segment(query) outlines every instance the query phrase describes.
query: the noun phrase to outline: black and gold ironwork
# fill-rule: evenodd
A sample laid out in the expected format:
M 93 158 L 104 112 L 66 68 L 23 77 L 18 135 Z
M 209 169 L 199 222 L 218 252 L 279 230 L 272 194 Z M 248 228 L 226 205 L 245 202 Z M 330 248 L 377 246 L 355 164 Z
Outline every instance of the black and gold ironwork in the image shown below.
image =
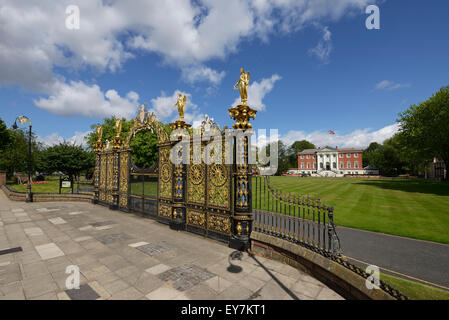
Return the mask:
M 314 199 L 294 193 L 286 193 L 275 187 L 270 183 L 269 177 L 254 177 L 255 188 L 253 189 L 254 195 L 254 230 L 283 238 L 295 242 L 302 244 L 310 248 L 316 248 L 327 252 L 334 255 L 339 255 L 341 252 L 339 239 L 334 224 L 334 207 L 326 205 L 320 198 Z
M 242 100 L 242 104 L 228 110 L 235 122 L 234 126 L 235 132 L 224 131 L 212 118 L 206 117 L 197 133 L 193 131 L 190 124 L 186 123 L 183 117 L 187 97 L 180 97 L 177 105 L 180 118 L 169 125 L 172 130 L 180 133 L 177 139 L 171 141 L 169 135 L 154 114 L 147 111 L 142 104 L 127 136 L 123 140 L 121 120 L 116 120 L 115 127 L 116 134 L 105 146 L 102 142 L 103 129 L 100 125 L 97 130 L 98 141 L 95 145 L 96 163 L 94 179 L 95 191 L 95 201 L 126 211 L 136 211 L 165 223 L 178 230 L 186 230 L 224 241 L 240 249 L 247 248 L 252 225 L 251 184 L 251 173 L 248 156 L 249 143 L 252 132 L 249 120 L 255 118 L 256 112 L 247 105 L 246 92 L 249 81 L 249 73 L 242 74 L 238 84 Z M 133 165 L 130 144 L 136 133 L 145 130 L 150 130 L 158 136 L 158 160 L 154 167 L 146 169 L 138 169 Z M 189 162 L 185 162 L 184 152 Z M 229 164 L 231 159 L 237 164 Z M 229 136 L 238 137 L 233 139 Z

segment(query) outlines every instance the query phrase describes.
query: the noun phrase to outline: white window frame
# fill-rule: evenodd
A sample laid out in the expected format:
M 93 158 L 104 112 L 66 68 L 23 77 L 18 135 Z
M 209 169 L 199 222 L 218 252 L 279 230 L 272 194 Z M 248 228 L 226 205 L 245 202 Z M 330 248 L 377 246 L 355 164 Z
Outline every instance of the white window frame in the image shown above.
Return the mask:
M 351 162 L 347 162 L 347 169 L 351 169 Z
M 304 169 L 304 164 L 305 163 L 301 162 L 301 169 Z
M 354 169 L 358 169 L 359 168 L 359 164 L 357 160 L 355 163 L 354 161 Z
M 351 153 L 346 153 L 346 158 L 351 158 Z
M 340 158 L 344 158 L 344 154 L 342 153 L 340 153 L 339 156 Z
M 307 165 L 307 169 L 310 169 L 310 163 L 308 161 Z
M 358 153 L 354 153 L 354 158 L 358 158 Z
M 300 159 L 304 159 L 304 155 L 300 155 Z

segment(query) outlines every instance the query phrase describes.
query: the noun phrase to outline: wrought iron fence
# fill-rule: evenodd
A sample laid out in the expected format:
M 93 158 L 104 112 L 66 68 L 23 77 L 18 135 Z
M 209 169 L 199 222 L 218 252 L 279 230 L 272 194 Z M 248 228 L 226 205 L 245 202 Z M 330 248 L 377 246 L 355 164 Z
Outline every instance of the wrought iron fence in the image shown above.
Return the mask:
M 340 243 L 333 220 L 334 216 L 334 207 L 325 205 L 327 204 L 319 199 L 312 199 L 308 196 L 303 196 L 296 193 L 286 193 L 274 187 L 270 182 L 270 178 L 266 176 L 257 176 L 253 178 L 253 211 L 254 215 L 253 230 L 285 239 L 302 245 L 311 248 L 321 250 L 336 256 L 341 255 Z

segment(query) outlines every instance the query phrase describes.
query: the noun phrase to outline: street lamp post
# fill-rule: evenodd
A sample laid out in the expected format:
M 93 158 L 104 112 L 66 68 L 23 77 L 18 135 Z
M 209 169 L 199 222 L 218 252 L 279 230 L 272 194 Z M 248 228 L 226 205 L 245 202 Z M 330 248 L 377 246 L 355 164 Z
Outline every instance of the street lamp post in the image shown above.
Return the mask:
M 17 123 L 17 119 L 22 125 L 29 121 L 29 132 L 28 151 L 28 174 L 27 189 L 26 202 L 32 202 L 31 183 L 31 153 L 32 125 L 31 121 L 28 117 L 24 116 L 18 116 L 15 121 L 12 127 L 13 129 L 17 129 L 18 128 Z

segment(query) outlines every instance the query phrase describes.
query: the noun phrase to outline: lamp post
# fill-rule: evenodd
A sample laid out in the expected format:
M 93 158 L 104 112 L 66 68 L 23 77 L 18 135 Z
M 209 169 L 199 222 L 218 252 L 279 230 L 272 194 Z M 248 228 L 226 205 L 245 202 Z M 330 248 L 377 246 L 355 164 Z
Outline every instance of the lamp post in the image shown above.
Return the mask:
M 28 117 L 24 116 L 18 116 L 15 121 L 12 127 L 13 129 L 17 129 L 18 128 L 17 121 L 18 119 L 21 125 L 26 124 L 24 123 L 29 122 L 29 133 L 28 152 L 28 174 L 27 189 L 26 202 L 32 202 L 31 183 L 31 145 L 32 129 L 32 125 L 31 121 Z

